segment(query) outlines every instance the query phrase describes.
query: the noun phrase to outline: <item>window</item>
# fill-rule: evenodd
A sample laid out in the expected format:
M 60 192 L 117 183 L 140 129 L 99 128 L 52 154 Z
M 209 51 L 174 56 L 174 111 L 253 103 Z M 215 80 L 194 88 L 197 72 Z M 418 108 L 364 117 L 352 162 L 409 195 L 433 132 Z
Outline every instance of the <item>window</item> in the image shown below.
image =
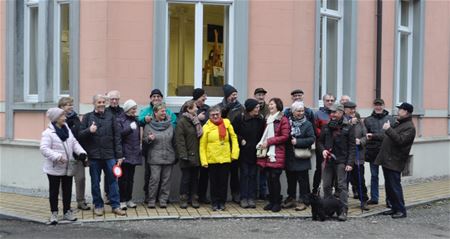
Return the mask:
M 59 99 L 63 95 L 69 95 L 69 78 L 70 56 L 70 14 L 69 3 L 66 1 L 55 1 L 55 13 L 54 28 L 56 31 L 54 35 L 54 85 L 55 85 L 54 89 L 55 101 Z
M 24 9 L 24 97 L 25 101 L 34 102 L 38 100 L 38 44 L 39 10 L 37 1 L 26 1 Z
M 191 2 L 187 1 L 179 2 L 168 1 L 168 22 L 167 30 L 168 34 L 167 38 L 168 44 L 167 87 L 166 95 L 169 97 L 180 96 L 191 96 L 193 88 L 202 87 L 205 89 L 209 96 L 222 96 L 222 86 L 226 83 L 232 83 L 231 70 L 229 66 L 230 56 L 230 37 L 233 32 L 232 24 L 230 24 L 230 15 L 233 10 L 232 1 L 211 1 L 205 2 L 201 1 Z

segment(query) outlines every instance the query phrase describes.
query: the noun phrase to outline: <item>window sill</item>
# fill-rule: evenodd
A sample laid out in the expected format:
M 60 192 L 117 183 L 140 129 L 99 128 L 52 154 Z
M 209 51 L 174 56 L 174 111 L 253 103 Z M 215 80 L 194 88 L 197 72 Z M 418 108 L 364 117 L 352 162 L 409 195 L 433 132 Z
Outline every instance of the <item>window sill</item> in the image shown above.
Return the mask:
M 45 111 L 53 107 L 57 107 L 57 104 L 53 102 L 41 102 L 37 103 L 29 102 L 17 102 L 13 104 L 13 110 L 16 111 Z

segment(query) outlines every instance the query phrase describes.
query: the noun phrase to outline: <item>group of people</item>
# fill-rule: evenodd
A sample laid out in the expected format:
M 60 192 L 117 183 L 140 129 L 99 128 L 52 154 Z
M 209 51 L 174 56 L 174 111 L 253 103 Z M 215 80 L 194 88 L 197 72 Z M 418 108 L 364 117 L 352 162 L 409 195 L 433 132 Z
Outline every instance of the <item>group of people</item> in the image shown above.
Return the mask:
M 135 167 L 144 163 L 144 201 L 149 208 L 166 207 L 169 200 L 172 173 L 174 165 L 178 163 L 181 171 L 179 206 L 198 208 L 201 203 L 211 203 L 212 211 L 225 210 L 229 186 L 232 201 L 244 208 L 255 208 L 258 190 L 259 197 L 268 201 L 263 209 L 277 212 L 284 208 L 294 208 L 299 211 L 307 209 L 308 195 L 311 191 L 308 172 L 311 168 L 312 147 L 315 143 L 316 163 L 312 193 L 319 194 L 321 182 L 325 198 L 334 196 L 340 199 L 345 207 L 338 219 L 343 221 L 347 219 L 348 187 L 351 182 L 354 198 L 360 200 L 362 209 L 367 210 L 369 204 L 378 204 L 378 169 L 382 166 L 386 182 L 387 204 L 393 208 L 389 213 L 394 218 L 407 217 L 400 182 L 400 173 L 403 169 L 415 135 L 415 130 L 411 120 L 413 105 L 406 103 L 400 104 L 397 120 L 385 110 L 383 99 L 375 99 L 373 113 L 363 121 L 356 110 L 356 104 L 347 96 L 342 96 L 340 103 L 335 103 L 335 96 L 328 94 L 323 96 L 324 106 L 315 112 L 303 104 L 304 91 L 297 89 L 291 92 L 292 104 L 285 108 L 281 99 L 273 98 L 266 102 L 266 90 L 258 87 L 254 92 L 254 97 L 247 99 L 242 105 L 238 100 L 238 91 L 232 86 L 227 84 L 223 86 L 224 97 L 222 103 L 210 107 L 206 104 L 207 94 L 203 88 L 194 89 L 192 99 L 185 102 L 177 116 L 165 105 L 162 92 L 158 89 L 151 90 L 149 105 L 137 113 L 137 103 L 130 99 L 119 106 L 120 94 L 117 90 L 93 96 L 94 110 L 84 115 L 81 121 L 73 108 L 73 99 L 69 97 L 60 98 L 57 108 L 51 108 L 46 112 L 50 122 L 42 135 L 41 151 L 45 158 L 44 171 L 48 176 L 50 190 L 51 224 L 58 223 L 58 196 L 61 184 L 63 203 L 63 219 L 73 221 L 77 219 L 70 208 L 72 181 L 75 177 L 77 206 L 81 210 L 91 210 L 85 199 L 85 166 L 89 167 L 94 214 L 100 217 L 104 212 L 104 203 L 111 204 L 112 212 L 118 215 L 126 215 L 126 209 L 137 207 L 132 199 Z M 370 162 L 371 180 L 370 201 L 364 181 L 364 161 Z M 280 176 L 285 169 L 287 184 L 287 199 L 282 199 Z M 102 170 L 104 174 L 104 194 L 102 198 L 100 186 Z M 297 198 L 297 184 L 300 188 Z M 209 183 L 209 200 L 207 193 Z

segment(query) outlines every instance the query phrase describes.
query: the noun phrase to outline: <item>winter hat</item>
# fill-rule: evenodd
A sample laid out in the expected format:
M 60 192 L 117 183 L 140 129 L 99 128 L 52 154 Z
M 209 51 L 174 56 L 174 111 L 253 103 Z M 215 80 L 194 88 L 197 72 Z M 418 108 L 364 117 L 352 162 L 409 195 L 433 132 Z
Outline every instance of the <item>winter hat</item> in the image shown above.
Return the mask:
M 205 90 L 204 90 L 201 88 L 197 88 L 193 90 L 193 100 L 197 100 L 198 99 L 205 94 Z
M 158 89 L 153 89 L 151 92 L 150 97 L 151 97 L 156 94 L 160 95 L 162 98 L 163 96 L 162 92 Z
M 249 112 L 253 110 L 259 103 L 257 100 L 253 99 L 247 99 L 244 104 L 245 108 L 246 111 Z
M 255 95 L 259 93 L 267 94 L 266 93 L 268 92 L 263 88 L 256 88 L 254 92 L 254 96 Z
M 225 99 L 229 97 L 232 93 L 237 92 L 237 90 L 232 86 L 228 84 L 226 84 L 223 86 L 223 90 Z
M 135 106 L 137 106 L 137 104 L 134 100 L 130 99 L 126 101 L 123 106 L 124 112 L 128 112 L 129 110 Z
M 55 122 L 63 113 L 64 115 L 64 110 L 60 108 L 54 107 L 55 108 L 51 108 L 47 110 L 47 116 L 51 122 Z

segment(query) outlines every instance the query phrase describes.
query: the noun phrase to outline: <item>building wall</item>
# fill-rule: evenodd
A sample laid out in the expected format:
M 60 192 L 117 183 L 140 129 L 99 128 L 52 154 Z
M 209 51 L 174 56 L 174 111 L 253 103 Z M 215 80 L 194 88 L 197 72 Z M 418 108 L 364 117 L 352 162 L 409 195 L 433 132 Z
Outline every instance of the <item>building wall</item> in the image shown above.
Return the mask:
M 5 5 L 6 7 L 5 1 L 0 1 L 0 138 L 6 137 L 5 136 L 5 132 L 4 128 L 5 124 L 5 82 L 6 75 L 5 68 L 6 60 L 5 62 L 6 56 L 5 45 L 6 22 Z

